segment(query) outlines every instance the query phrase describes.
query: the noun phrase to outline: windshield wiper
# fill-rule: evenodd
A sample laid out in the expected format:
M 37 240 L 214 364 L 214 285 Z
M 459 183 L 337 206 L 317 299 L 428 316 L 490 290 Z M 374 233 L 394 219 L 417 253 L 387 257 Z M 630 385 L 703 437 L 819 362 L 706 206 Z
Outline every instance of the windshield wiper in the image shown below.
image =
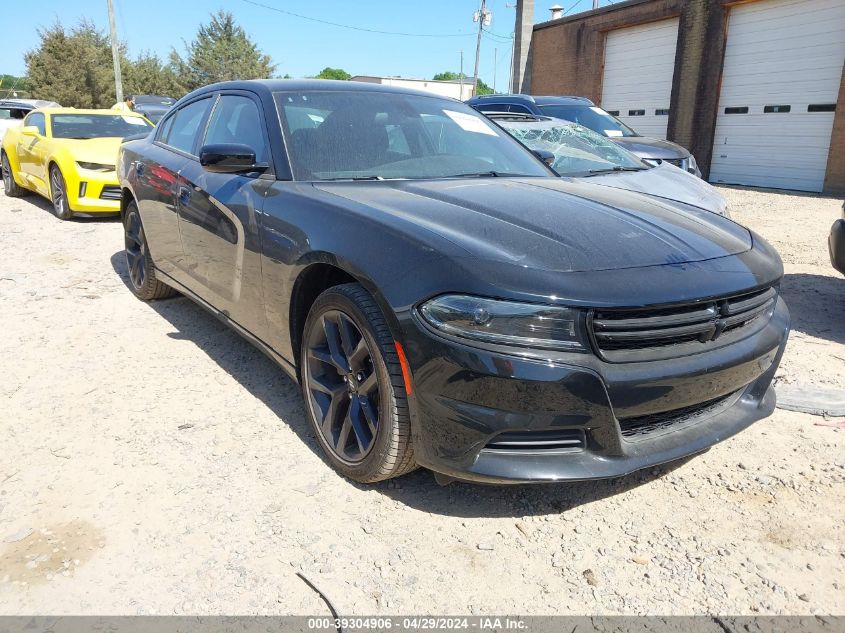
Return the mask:
M 492 171 L 455 174 L 446 176 L 448 178 L 461 178 L 484 177 L 529 177 L 530 175 L 526 174 L 506 172 L 500 172 L 490 170 Z
M 630 167 L 614 166 L 613 168 L 597 169 L 589 170 L 588 175 L 595 175 L 618 172 L 631 172 L 642 171 L 648 169 L 647 167 Z
M 368 175 L 366 176 L 345 177 L 325 178 L 320 180 L 329 181 L 339 181 L 343 180 L 358 181 L 378 181 L 385 180 L 385 178 L 381 176 L 377 175 Z

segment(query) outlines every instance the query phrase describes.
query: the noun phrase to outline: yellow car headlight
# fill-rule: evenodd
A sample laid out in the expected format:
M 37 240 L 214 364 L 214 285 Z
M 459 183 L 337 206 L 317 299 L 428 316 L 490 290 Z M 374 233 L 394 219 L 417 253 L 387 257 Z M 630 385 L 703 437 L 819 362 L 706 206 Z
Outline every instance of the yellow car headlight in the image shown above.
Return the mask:
M 105 164 L 89 162 L 77 161 L 77 164 L 80 168 L 95 171 L 103 172 L 114 171 L 115 169 L 115 165 L 109 164 Z

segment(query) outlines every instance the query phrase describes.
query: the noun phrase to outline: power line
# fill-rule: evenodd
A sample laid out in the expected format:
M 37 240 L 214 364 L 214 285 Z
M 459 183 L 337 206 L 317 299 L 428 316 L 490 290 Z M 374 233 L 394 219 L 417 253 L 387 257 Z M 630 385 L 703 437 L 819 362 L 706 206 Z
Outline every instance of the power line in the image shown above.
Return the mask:
M 353 26 L 311 17 L 292 12 L 251 0 L 241 0 L 245 3 L 279 13 L 306 20 L 323 24 L 351 30 L 376 34 L 412 37 L 446 38 L 449 37 L 467 37 L 472 35 L 472 33 L 435 34 L 427 33 L 413 33 L 386 31 Z
M 493 32 L 487 29 L 483 29 L 484 33 L 491 36 L 495 38 L 499 38 L 501 40 L 506 42 L 510 42 L 512 38 L 509 36 L 504 36 Z

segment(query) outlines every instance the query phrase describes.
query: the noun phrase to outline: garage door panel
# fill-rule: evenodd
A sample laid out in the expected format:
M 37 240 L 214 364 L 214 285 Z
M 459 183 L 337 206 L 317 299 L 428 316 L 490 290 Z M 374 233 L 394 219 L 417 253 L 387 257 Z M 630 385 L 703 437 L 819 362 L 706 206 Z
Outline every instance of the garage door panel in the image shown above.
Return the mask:
M 832 112 L 808 113 L 809 104 L 836 104 L 845 56 L 845 2 L 841 0 L 762 0 L 732 8 L 729 15 L 728 34 L 710 174 L 711 182 L 719 182 L 820 191 L 823 186 L 834 116 Z M 790 112 L 763 113 L 766 105 L 790 106 Z M 727 114 L 725 108 L 749 108 L 746 114 Z
M 668 109 L 670 105 L 678 27 L 678 18 L 608 32 L 606 39 L 603 81 L 603 92 L 601 104 L 605 109 L 619 112 L 619 118 L 642 135 L 666 138 L 668 116 L 655 115 L 655 110 Z M 645 116 L 629 116 L 628 111 L 645 111 Z

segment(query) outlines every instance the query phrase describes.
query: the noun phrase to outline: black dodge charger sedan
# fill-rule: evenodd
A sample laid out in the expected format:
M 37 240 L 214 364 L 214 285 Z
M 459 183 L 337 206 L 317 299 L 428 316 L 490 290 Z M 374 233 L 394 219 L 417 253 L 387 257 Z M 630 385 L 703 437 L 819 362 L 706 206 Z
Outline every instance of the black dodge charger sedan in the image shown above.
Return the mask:
M 790 316 L 777 290 L 783 267 L 775 250 L 750 230 L 710 212 L 626 191 L 556 177 L 541 160 L 495 124 L 462 103 L 423 93 L 347 81 L 231 81 L 204 87 L 179 100 L 148 138 L 123 143 L 118 162 L 130 286 L 141 300 L 162 299 L 177 290 L 202 305 L 259 347 L 301 383 L 307 416 L 331 466 L 356 481 L 372 482 L 401 475 L 421 465 L 435 471 L 440 481 L 527 482 L 608 478 L 697 453 L 771 414 L 776 401 L 771 383 L 788 335 Z

